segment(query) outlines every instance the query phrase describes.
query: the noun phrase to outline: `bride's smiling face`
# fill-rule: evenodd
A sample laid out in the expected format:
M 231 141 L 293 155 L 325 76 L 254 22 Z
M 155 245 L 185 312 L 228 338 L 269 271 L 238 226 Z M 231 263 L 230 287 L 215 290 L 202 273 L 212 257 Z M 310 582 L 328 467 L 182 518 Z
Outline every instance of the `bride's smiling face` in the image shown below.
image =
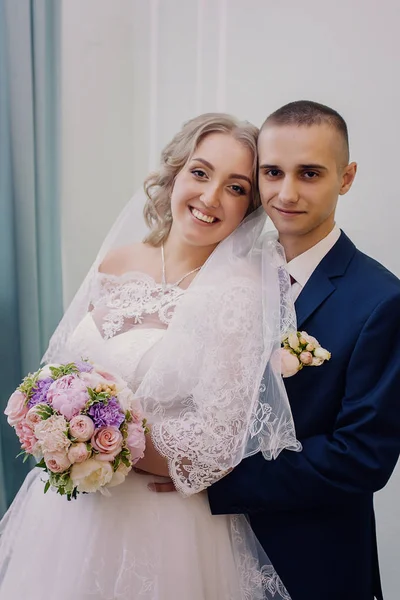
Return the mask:
M 171 210 L 173 219 L 171 233 L 182 236 L 187 243 L 198 246 L 211 246 L 216 245 L 236 229 L 246 215 L 251 199 L 253 168 L 253 157 L 250 149 L 229 134 L 221 133 L 212 133 L 205 137 L 197 146 L 192 156 L 176 177 L 171 196 Z

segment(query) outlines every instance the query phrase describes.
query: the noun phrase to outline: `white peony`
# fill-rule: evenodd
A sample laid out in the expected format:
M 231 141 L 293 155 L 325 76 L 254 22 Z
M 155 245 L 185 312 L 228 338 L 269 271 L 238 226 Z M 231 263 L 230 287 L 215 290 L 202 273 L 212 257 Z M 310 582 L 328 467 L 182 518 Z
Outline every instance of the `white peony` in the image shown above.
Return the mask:
M 117 470 L 113 473 L 111 481 L 107 484 L 108 489 L 109 488 L 114 487 L 124 482 L 126 477 L 130 471 L 132 469 L 127 467 L 122 463 L 121 462 Z
M 92 458 L 82 463 L 73 465 L 71 469 L 71 477 L 74 487 L 77 487 L 78 492 L 83 492 L 90 493 L 98 491 L 103 486 L 109 484 L 113 476 L 113 468 L 109 462 L 103 462 Z

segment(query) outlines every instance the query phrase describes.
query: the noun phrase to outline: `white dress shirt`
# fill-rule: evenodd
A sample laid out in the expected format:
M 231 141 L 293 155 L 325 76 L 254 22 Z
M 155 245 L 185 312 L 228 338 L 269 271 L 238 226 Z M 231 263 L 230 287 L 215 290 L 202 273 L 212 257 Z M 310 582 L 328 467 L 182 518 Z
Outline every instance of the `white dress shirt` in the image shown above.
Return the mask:
M 339 239 L 341 232 L 339 228 L 335 225 L 332 231 L 324 238 L 314 246 L 308 250 L 287 263 L 287 269 L 289 273 L 295 281 L 292 285 L 292 293 L 294 302 L 297 299 L 307 282 L 318 265 Z

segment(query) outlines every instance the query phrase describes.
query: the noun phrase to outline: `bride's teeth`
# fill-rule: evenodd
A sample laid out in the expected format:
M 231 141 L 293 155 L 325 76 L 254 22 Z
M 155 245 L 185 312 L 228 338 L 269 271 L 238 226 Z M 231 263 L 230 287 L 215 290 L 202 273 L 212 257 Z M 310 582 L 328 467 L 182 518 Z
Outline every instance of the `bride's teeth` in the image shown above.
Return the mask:
M 205 222 L 212 223 L 216 220 L 215 217 L 205 215 L 198 210 L 194 208 L 192 210 L 192 214 L 198 219 Z

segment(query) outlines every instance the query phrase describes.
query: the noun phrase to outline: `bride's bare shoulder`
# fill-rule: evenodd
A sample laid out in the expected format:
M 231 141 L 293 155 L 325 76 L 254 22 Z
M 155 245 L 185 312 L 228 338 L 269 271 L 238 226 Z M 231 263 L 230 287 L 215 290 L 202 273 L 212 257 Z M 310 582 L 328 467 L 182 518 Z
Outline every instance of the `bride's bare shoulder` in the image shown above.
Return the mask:
M 99 267 L 99 272 L 118 276 L 130 271 L 143 271 L 149 261 L 151 261 L 157 249 L 147 244 L 142 242 L 116 248 L 110 251 L 105 257 Z

